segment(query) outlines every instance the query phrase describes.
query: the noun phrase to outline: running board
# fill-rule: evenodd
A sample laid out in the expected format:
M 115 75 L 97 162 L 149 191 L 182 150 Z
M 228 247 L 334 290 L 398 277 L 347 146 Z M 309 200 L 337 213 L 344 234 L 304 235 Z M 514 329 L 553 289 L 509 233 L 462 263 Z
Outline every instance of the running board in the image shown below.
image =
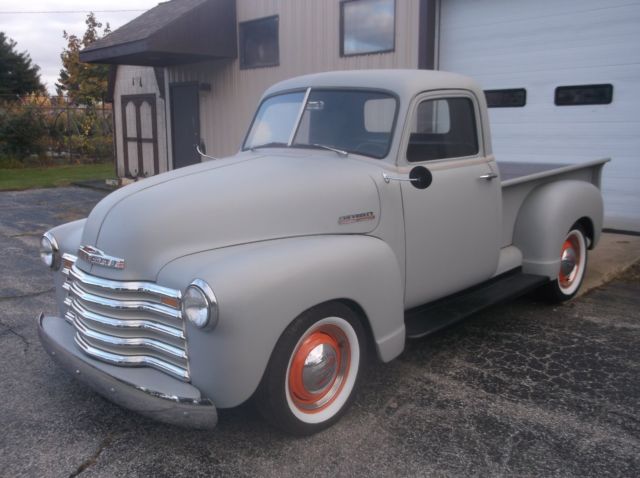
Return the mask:
M 522 295 L 546 283 L 549 279 L 544 276 L 523 273 L 518 271 L 504 274 L 489 281 L 451 296 L 405 311 L 405 322 L 406 334 L 408 338 L 419 338 L 438 331 L 488 307 Z

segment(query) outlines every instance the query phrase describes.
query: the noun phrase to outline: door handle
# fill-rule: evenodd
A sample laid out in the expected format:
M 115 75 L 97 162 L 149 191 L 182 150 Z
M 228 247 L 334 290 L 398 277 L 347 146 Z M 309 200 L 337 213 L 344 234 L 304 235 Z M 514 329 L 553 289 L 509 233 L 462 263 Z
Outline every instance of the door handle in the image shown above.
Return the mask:
M 413 178 L 393 177 L 383 172 L 382 176 L 385 183 L 388 183 L 393 180 L 393 181 L 410 182 L 417 182 L 420 180 L 417 178 Z
M 489 181 L 494 179 L 498 177 L 499 176 L 495 173 L 491 172 L 489 173 L 484 174 L 480 176 L 479 175 L 479 179 L 483 179 Z

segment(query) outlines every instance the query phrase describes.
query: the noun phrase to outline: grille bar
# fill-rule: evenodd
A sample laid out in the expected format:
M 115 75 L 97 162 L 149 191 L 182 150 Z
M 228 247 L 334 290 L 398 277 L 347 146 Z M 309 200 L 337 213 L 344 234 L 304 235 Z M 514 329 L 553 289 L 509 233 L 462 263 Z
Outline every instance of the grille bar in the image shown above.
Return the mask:
M 189 381 L 189 374 L 187 370 L 181 368 L 151 356 L 141 355 L 122 355 L 109 352 L 93 346 L 84 340 L 81 335 L 76 334 L 75 339 L 76 344 L 88 355 L 99 360 L 112 364 L 122 366 L 149 366 L 180 378 L 185 381 Z
M 154 283 L 134 281 L 114 281 L 95 277 L 85 273 L 75 266 L 70 269 L 69 273 L 71 278 L 85 284 L 116 292 L 133 292 L 144 293 L 155 296 L 173 299 L 181 299 L 181 292 L 176 290 L 160 286 Z M 73 258 L 74 263 L 77 259 Z
M 73 311 L 72 316 L 80 316 L 85 322 L 90 321 L 97 324 L 118 329 L 131 330 L 139 330 L 140 335 L 145 330 L 161 333 L 179 339 L 185 339 L 184 333 L 181 329 L 150 320 L 140 319 L 117 319 L 109 317 L 89 311 L 76 302 L 70 299 L 69 304 Z
M 180 359 L 188 359 L 184 350 L 174 346 L 163 343 L 157 340 L 140 337 L 130 338 L 117 337 L 99 332 L 84 325 L 78 316 L 74 316 L 74 324 L 78 332 L 86 338 L 116 347 L 116 346 L 129 347 L 143 347 L 156 350 L 176 357 Z
M 118 366 L 139 367 L 148 366 L 185 381 L 190 379 L 186 339 L 180 306 L 181 292 L 149 282 L 105 280 L 82 271 L 75 266 L 76 257 L 65 253 L 63 273 L 66 278 L 63 288 L 69 293 L 63 303 L 68 307 L 63 317 L 76 329 L 75 342 L 83 352 L 95 359 Z
M 96 295 L 83 290 L 76 282 L 72 282 L 69 289 L 70 294 L 87 303 L 109 308 L 132 311 L 145 311 L 177 319 L 181 319 L 181 311 L 172 308 L 151 302 L 135 300 L 116 300 Z

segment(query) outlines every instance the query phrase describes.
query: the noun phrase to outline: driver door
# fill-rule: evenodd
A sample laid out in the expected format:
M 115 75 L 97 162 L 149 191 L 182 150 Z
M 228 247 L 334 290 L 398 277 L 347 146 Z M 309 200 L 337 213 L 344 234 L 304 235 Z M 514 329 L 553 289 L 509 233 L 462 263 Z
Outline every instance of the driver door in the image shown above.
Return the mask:
M 432 183 L 425 189 L 418 189 L 410 182 L 401 182 L 404 211 L 406 246 L 406 274 L 405 307 L 411 308 L 457 292 L 491 278 L 496 271 L 499 257 L 501 222 L 501 189 L 495 162 L 492 156 L 485 156 L 480 116 L 476 99 L 471 92 L 452 91 L 420 95 L 414 103 L 411 115 L 410 132 L 404 140 L 404 154 L 399 159 L 399 170 L 408 174 L 412 168 L 419 165 L 427 168 L 432 173 Z

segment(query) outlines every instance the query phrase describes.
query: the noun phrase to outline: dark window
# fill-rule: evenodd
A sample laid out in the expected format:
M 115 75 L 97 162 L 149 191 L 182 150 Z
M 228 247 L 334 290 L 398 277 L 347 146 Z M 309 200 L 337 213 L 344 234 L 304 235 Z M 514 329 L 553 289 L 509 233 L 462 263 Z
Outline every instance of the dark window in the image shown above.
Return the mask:
M 485 90 L 485 95 L 488 107 L 523 107 L 526 103 L 526 90 L 522 88 L 516 89 Z
M 279 66 L 279 51 L 278 28 L 279 20 L 278 16 L 269 17 L 245 22 L 239 24 L 240 58 L 240 68 L 244 69 L 262 67 L 275 66 Z
M 471 156 L 475 155 L 479 152 L 477 129 L 473 102 L 468 98 L 448 98 L 423 101 L 419 104 L 413 119 L 407 152 L 407 160 L 411 162 L 417 162 L 441 159 Z
M 389 52 L 394 50 L 395 29 L 395 0 L 346 0 L 341 3 L 341 56 L 345 56 L 374 53 Z
M 598 84 L 594 85 L 562 86 L 555 89 L 555 105 L 560 106 L 585 105 L 590 105 L 609 104 L 612 102 L 613 88 L 612 84 Z

